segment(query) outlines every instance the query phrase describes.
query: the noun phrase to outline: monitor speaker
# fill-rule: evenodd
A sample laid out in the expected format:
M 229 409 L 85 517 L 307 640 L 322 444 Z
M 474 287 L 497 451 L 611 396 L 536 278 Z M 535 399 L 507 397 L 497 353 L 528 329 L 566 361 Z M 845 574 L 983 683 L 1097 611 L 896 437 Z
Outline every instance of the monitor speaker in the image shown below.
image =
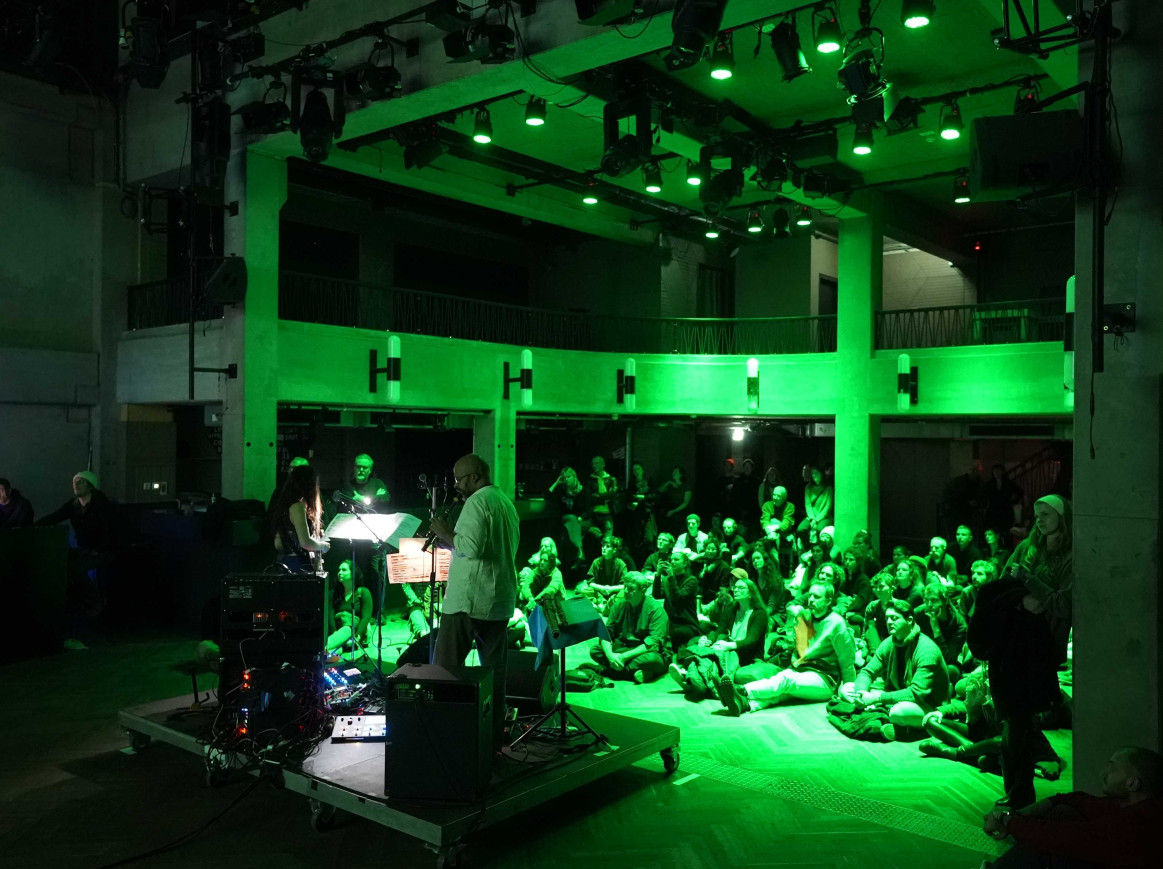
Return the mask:
M 206 300 L 212 304 L 236 304 L 244 301 L 247 287 L 247 273 L 245 261 L 242 257 L 233 256 L 225 259 L 210 276 L 205 286 L 204 292 Z

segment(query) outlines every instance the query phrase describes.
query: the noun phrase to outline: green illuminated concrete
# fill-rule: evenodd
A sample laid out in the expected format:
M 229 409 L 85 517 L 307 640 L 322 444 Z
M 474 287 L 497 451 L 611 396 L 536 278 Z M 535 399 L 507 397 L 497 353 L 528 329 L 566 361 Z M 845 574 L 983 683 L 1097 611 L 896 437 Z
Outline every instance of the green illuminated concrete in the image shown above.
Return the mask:
M 286 163 L 251 152 L 245 155 L 245 191 L 239 191 L 240 211 L 237 217 L 227 218 L 226 254 L 245 255 L 248 280 L 246 303 L 226 309 L 224 349 L 227 360 L 240 366 L 237 380 L 226 380 L 223 423 L 222 488 L 224 497 L 266 499 L 276 478 L 277 384 L 279 363 L 278 292 L 279 211 L 286 198 Z M 296 353 L 294 347 L 287 347 L 288 355 Z

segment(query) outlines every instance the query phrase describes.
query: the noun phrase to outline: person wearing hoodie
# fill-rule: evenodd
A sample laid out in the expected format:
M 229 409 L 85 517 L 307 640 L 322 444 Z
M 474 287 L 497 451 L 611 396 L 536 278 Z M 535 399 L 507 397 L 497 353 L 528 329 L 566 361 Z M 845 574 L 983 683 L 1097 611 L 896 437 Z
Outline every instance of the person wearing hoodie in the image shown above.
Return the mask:
M 28 526 L 33 523 L 34 511 L 31 503 L 17 490 L 13 488 L 9 480 L 5 478 L 0 478 L 0 530 L 5 530 Z

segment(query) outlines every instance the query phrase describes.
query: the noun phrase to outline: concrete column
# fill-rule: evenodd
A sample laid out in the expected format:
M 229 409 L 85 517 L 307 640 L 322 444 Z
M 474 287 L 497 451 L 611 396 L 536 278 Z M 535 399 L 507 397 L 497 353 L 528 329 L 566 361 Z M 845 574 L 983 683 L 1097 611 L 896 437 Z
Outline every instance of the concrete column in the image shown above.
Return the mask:
M 875 312 L 881 304 L 883 232 L 879 203 L 874 201 L 864 217 L 840 220 L 838 251 L 838 354 L 845 387 L 838 397 L 835 438 L 835 522 L 838 544 L 847 547 L 856 531 L 867 528 L 875 542 L 879 539 L 879 497 L 880 419 L 869 414 L 870 396 L 875 389 L 891 389 L 892 384 L 871 384 L 870 373 L 874 344 Z
M 222 488 L 224 497 L 266 500 L 276 483 L 277 466 L 276 451 L 278 364 L 278 264 L 280 211 L 287 198 L 286 162 L 249 151 L 233 154 L 226 186 L 226 201 L 239 201 L 239 215 L 226 218 L 225 253 L 246 257 L 248 281 L 245 303 L 226 309 L 223 364 L 238 363 L 238 379 L 224 381 Z
M 1094 375 L 1092 416 L 1090 385 L 1091 376 L 1092 226 L 1099 216 L 1085 197 L 1079 197 L 1076 226 L 1076 391 L 1074 425 L 1074 780 L 1077 787 L 1098 793 L 1102 768 L 1113 750 L 1128 743 L 1160 750 L 1163 727 L 1160 628 L 1160 386 L 1163 373 L 1163 299 L 1158 291 L 1158 277 L 1163 271 L 1163 228 L 1158 215 L 1163 196 L 1163 171 L 1158 156 L 1158 119 L 1163 111 L 1163 95 L 1158 87 L 1158 35 L 1163 29 L 1163 8 L 1160 3 L 1113 4 L 1115 24 L 1123 33 L 1113 47 L 1112 71 L 1123 149 L 1119 194 L 1106 234 L 1105 302 L 1136 304 L 1138 328 L 1123 341 L 1104 336 L 1105 370 Z M 1090 79 L 1092 53 L 1080 51 L 1080 78 Z
M 515 495 L 515 442 L 517 397 L 514 388 L 514 398 L 509 401 L 500 400 L 497 407 L 485 414 L 474 418 L 473 435 L 473 448 L 475 453 L 483 458 L 490 465 L 492 482 L 501 488 L 511 499 Z

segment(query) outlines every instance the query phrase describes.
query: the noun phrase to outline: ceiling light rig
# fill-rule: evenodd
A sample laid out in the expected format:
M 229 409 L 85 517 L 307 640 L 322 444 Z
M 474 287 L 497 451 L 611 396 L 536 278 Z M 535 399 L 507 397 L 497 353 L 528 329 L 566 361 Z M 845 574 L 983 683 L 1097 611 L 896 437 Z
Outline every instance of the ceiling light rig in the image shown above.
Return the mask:
M 786 208 L 781 206 L 775 209 L 772 214 L 773 235 L 778 239 L 788 238 L 791 236 L 790 225 L 790 216 Z
M 746 228 L 749 233 L 758 234 L 764 229 L 764 222 L 760 210 L 751 210 L 749 212 L 746 224 Z
M 795 222 L 796 226 L 803 228 L 810 228 L 813 224 L 813 217 L 811 209 L 808 206 L 804 205 L 798 208 Z
M 871 154 L 874 146 L 874 139 L 872 127 L 868 124 L 860 123 L 856 125 L 853 141 L 852 154 L 860 156 L 866 156 Z
M 707 239 L 718 239 L 720 236 L 720 231 L 717 224 L 712 222 L 708 224 L 704 234 Z
M 672 44 L 663 62 L 668 72 L 691 68 L 701 60 L 708 44 L 713 40 L 720 29 L 727 0 L 677 0 L 672 17 Z
M 850 93 L 848 103 L 853 105 L 863 100 L 871 100 L 883 95 L 889 86 L 882 76 L 884 56 L 884 34 L 880 29 L 872 26 L 872 11 L 869 0 L 861 0 L 859 15 L 861 27 L 849 39 L 845 48 L 844 57 L 838 76 L 840 84 Z
M 473 140 L 479 144 L 488 144 L 492 142 L 493 130 L 490 113 L 488 107 L 481 107 L 476 111 L 474 123 Z
M 813 10 L 814 35 L 816 50 L 822 54 L 830 54 L 838 51 L 842 48 L 843 36 L 834 9 L 827 7 Z
M 661 193 L 662 189 L 662 180 L 660 167 L 658 161 L 652 161 L 644 164 L 643 169 L 644 188 L 648 193 L 655 194 Z
M 902 0 L 901 19 L 903 25 L 910 29 L 916 29 L 927 26 L 935 13 L 935 0 Z
M 697 187 L 701 185 L 703 181 L 702 173 L 698 164 L 688 159 L 686 169 L 686 181 L 688 185 Z
M 971 198 L 968 171 L 963 169 L 957 175 L 954 180 L 953 197 L 954 204 L 967 204 L 971 202 Z

